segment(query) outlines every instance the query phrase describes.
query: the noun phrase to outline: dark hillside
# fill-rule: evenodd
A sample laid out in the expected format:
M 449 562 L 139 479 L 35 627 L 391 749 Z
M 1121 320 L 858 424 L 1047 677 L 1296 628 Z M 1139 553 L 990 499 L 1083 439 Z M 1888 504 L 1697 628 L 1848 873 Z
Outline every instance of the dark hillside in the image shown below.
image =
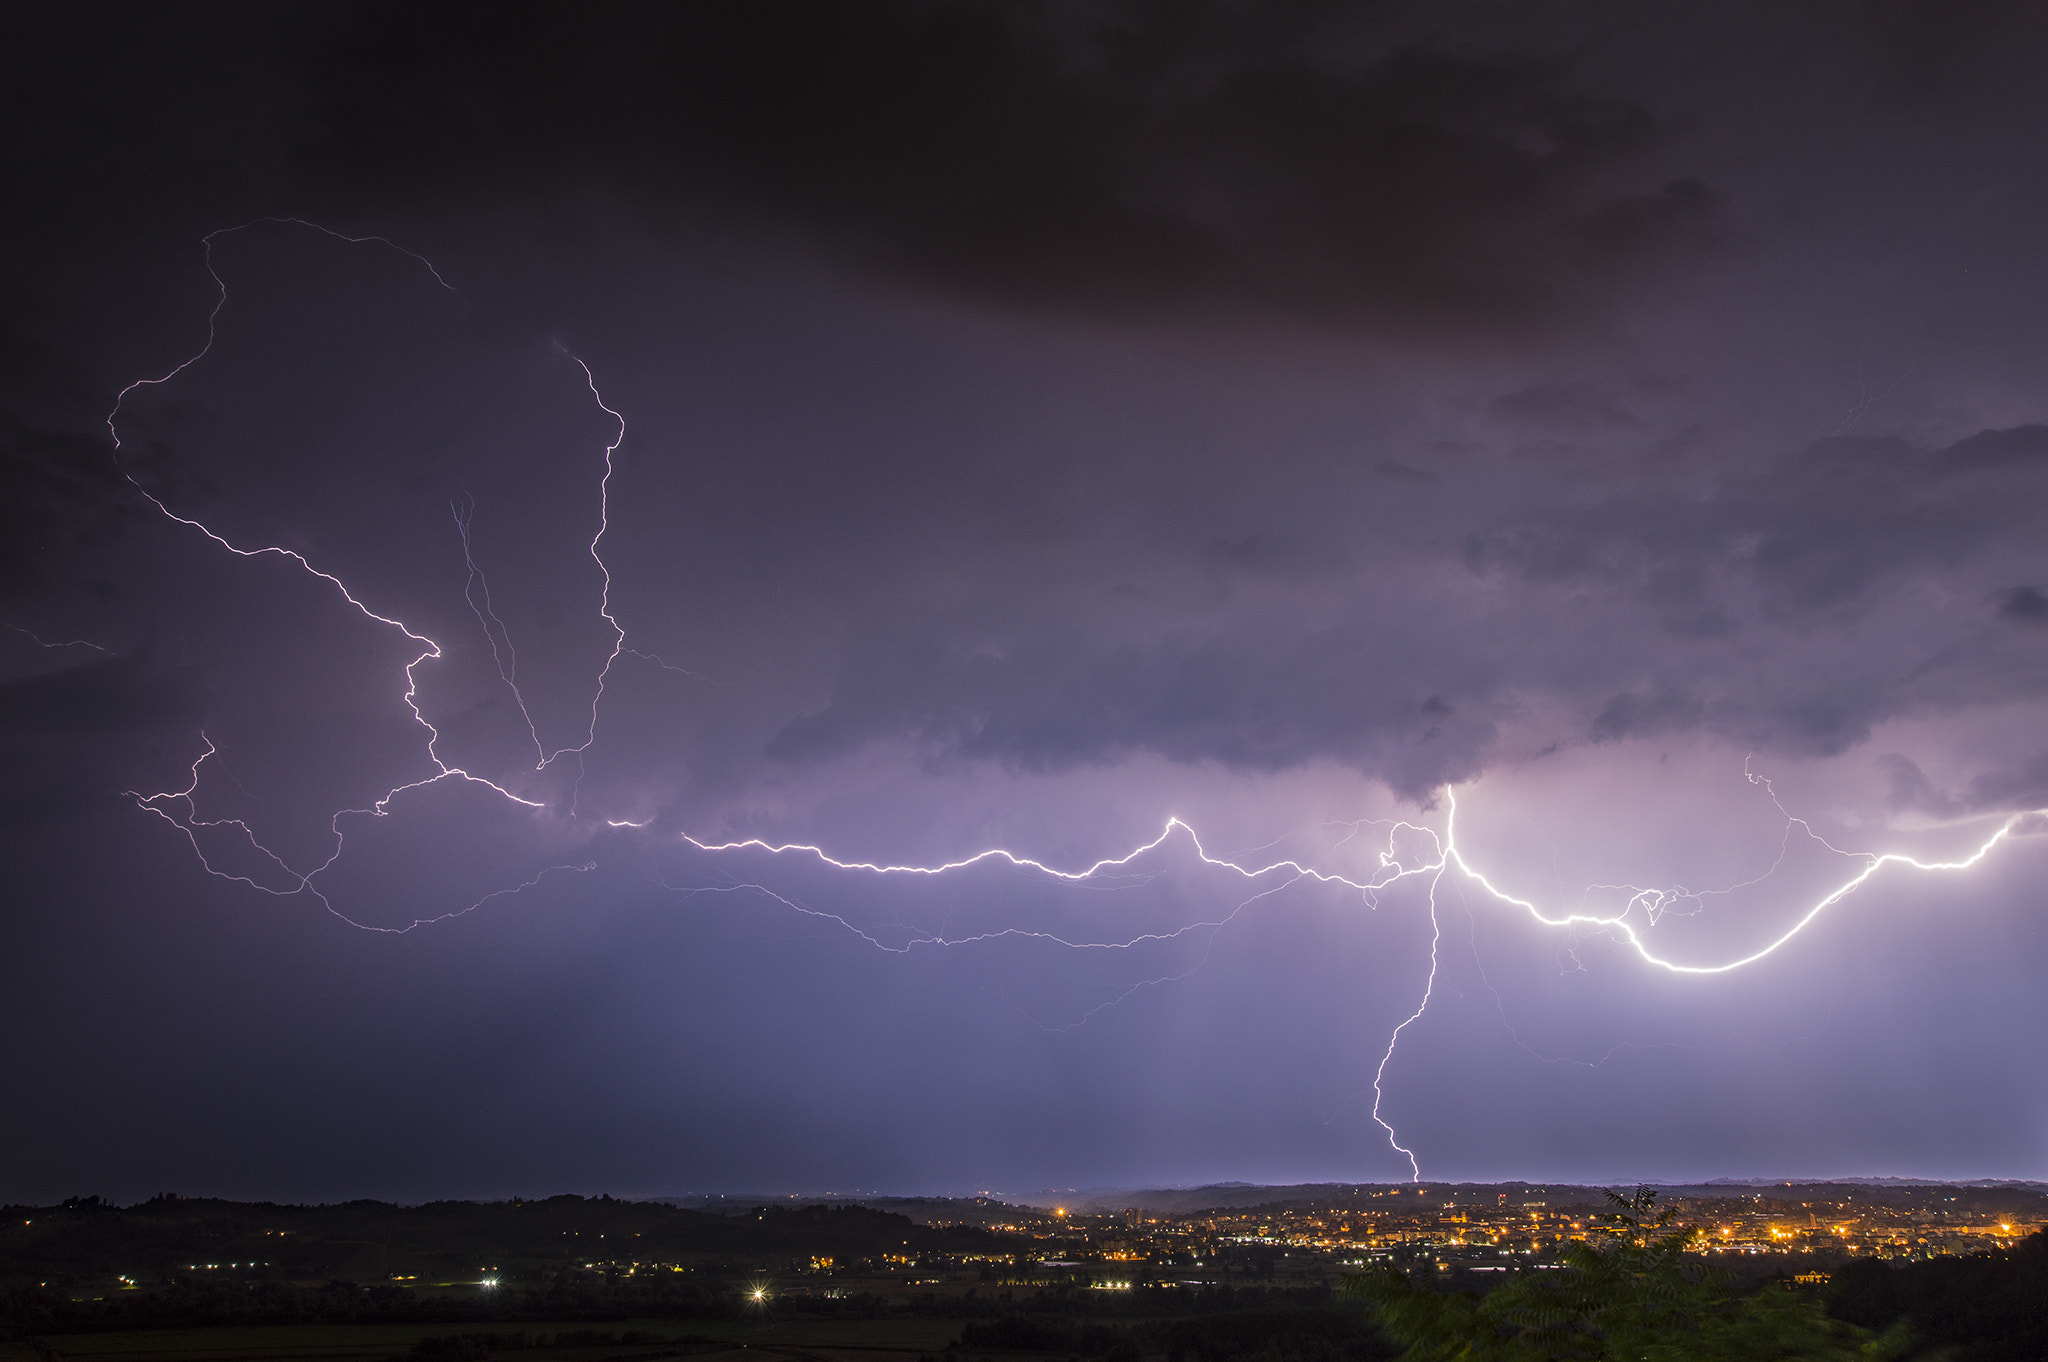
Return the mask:
M 1956 1347 L 1951 1362 L 2035 1362 L 2048 1357 L 2048 1231 L 2037 1231 L 2009 1251 L 1899 1263 L 1863 1258 L 1836 1270 L 1828 1297 L 1828 1311 L 1839 1319 L 1879 1329 L 1904 1316 L 1928 1345 Z
M 489 1268 L 523 1277 L 552 1268 L 732 1260 L 763 1267 L 814 1255 L 859 1258 L 891 1253 L 1000 1253 L 1002 1238 L 981 1228 L 921 1226 L 904 1216 L 860 1206 L 768 1206 L 734 1217 L 654 1203 L 558 1196 L 536 1201 L 440 1202 L 408 1207 L 367 1200 L 311 1207 L 163 1196 L 125 1209 L 87 1197 L 55 1207 L 10 1207 L 0 1212 L 0 1283 L 88 1281 L 124 1277 L 144 1284 L 196 1273 L 252 1273 L 281 1280 L 382 1279 L 391 1276 L 471 1275 Z

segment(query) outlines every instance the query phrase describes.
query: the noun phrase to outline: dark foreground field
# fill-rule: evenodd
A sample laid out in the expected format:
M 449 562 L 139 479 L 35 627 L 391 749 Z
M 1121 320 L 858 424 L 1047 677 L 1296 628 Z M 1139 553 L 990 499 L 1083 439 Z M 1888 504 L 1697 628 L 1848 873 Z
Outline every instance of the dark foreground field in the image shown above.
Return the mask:
M 1389 1334 L 1417 1341 L 1388 1302 L 1409 1299 L 1409 1315 L 1509 1308 L 1519 1294 L 1616 1277 L 1614 1308 L 1586 1307 L 1572 1358 L 1607 1358 L 1605 1340 L 1641 1302 L 1636 1277 L 1665 1273 L 1676 1299 L 1697 1295 L 1705 1313 L 1680 1331 L 1705 1341 L 1713 1317 L 1754 1323 L 1773 1339 L 1794 1322 L 1826 1348 L 1698 1354 L 1703 1357 L 1829 1358 L 1889 1330 L 1887 1356 L 1958 1362 L 2039 1362 L 2048 1356 L 2048 1230 L 1998 1252 L 1835 1264 L 1831 1274 L 1769 1263 L 1737 1278 L 1686 1249 L 1691 1236 L 1612 1215 L 1605 1248 L 1581 1245 L 1571 1262 L 1463 1272 L 1418 1250 L 1360 1274 L 1207 1263 L 1205 1280 L 1112 1246 L 1129 1243 L 1107 1218 L 1088 1262 L 1073 1220 L 1026 1225 L 1007 1208 L 979 1207 L 993 1225 L 926 1223 L 863 1206 L 763 1207 L 723 1216 L 658 1205 L 565 1197 L 533 1202 L 287 1207 L 165 1198 L 126 1209 L 84 1198 L 59 1207 L 7 1208 L 0 1229 L 0 1362 L 313 1362 L 653 1362 L 674 1357 L 736 1362 L 1386 1362 L 1402 1353 Z M 1529 1321 L 1503 1315 L 1474 1357 L 1545 1362 Z M 1669 1241 L 1663 1265 L 1620 1271 L 1644 1252 L 1645 1234 Z M 1375 1273 L 1392 1288 L 1366 1291 Z
M 960 1322 L 935 1320 L 847 1321 L 749 1325 L 708 1321 L 684 1328 L 669 1320 L 629 1320 L 594 1328 L 532 1329 L 506 1325 L 460 1328 L 396 1324 L 251 1325 L 56 1335 L 0 1343 L 3 1362 L 53 1362 L 54 1358 L 96 1362 L 385 1362 L 389 1359 L 426 1362 L 495 1358 L 535 1362 L 653 1362 L 658 1359 L 703 1358 L 710 1362 L 907 1362 L 945 1350 L 960 1335 Z
M 653 1362 L 681 1357 L 719 1362 L 916 1362 L 946 1354 L 967 1362 L 1036 1362 L 1079 1355 L 1130 1362 L 1150 1356 L 1233 1362 L 1382 1362 L 1394 1353 L 1359 1310 L 1328 1304 L 1214 1311 L 1200 1317 L 1084 1323 L 1057 1314 L 1011 1314 L 985 1322 L 910 1317 L 749 1322 L 642 1320 L 567 1329 L 356 1324 L 247 1325 L 40 1335 L 0 1344 L 3 1362 L 272 1362 L 464 1362 L 492 1357 L 520 1362 Z

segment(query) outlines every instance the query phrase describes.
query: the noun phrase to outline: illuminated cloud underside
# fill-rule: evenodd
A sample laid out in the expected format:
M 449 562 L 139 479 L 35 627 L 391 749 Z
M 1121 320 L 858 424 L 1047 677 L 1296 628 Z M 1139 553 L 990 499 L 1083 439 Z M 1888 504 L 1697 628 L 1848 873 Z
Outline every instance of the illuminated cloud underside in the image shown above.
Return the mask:
M 2015 835 L 2040 831 L 2048 808 L 2008 815 L 1967 854 L 1949 860 L 1836 848 L 1782 806 L 1767 778 L 1751 773 L 1784 817 L 1787 840 L 1795 828 L 1859 868 L 1810 902 L 1787 904 L 1790 924 L 1755 949 L 1714 961 L 1683 961 L 1659 953 L 1652 942 L 1657 919 L 1669 904 L 1728 892 L 1609 886 L 1626 890 L 1626 907 L 1614 914 L 1551 910 L 1499 887 L 1457 840 L 1457 788 L 1445 787 L 1440 827 L 1402 821 L 1389 824 L 1377 874 L 1362 880 L 1292 859 L 1249 863 L 1210 854 L 1196 829 L 1174 816 L 1151 841 L 1077 869 L 1062 869 L 1013 849 L 991 848 L 935 865 L 909 865 L 838 859 L 816 845 L 748 839 L 714 842 L 683 834 L 681 839 L 709 855 L 804 855 L 841 872 L 935 877 L 996 861 L 1062 881 L 1083 882 L 1121 871 L 1181 835 L 1199 863 L 1253 881 L 1270 881 L 1255 899 L 1301 879 L 1357 891 L 1367 908 L 1379 907 L 1379 894 L 1410 878 L 1426 883 L 1431 939 L 1428 973 L 1420 980 L 1416 1008 L 1393 1029 L 1374 1074 L 1372 1116 L 1419 1180 L 1421 1163 L 1381 1113 L 1382 1083 L 1404 1031 L 1425 1016 L 1435 989 L 1441 929 L 1437 898 L 1439 882 L 1452 868 L 1495 901 L 1550 929 L 1596 929 L 1617 936 L 1644 963 L 1675 974 L 1718 975 L 1756 964 L 1786 945 L 1831 907 L 1890 865 L 1931 873 L 1968 871 Z M 308 895 L 351 927 L 400 934 L 452 918 L 533 886 L 546 874 L 595 869 L 593 860 L 551 866 L 525 881 L 402 927 L 370 926 L 347 915 L 316 883 L 346 852 L 345 819 L 390 817 L 398 796 L 444 781 L 474 782 L 513 804 L 538 811 L 548 806 L 444 760 L 435 748 L 442 734 L 420 709 L 416 668 L 444 657 L 441 644 L 365 603 L 339 578 L 283 545 L 236 545 L 197 519 L 179 514 L 124 469 L 124 476 L 157 510 L 239 558 L 282 557 L 330 587 L 356 611 L 422 649 L 405 667 L 401 699 L 424 734 L 425 751 L 437 774 L 395 786 L 371 805 L 332 812 L 333 852 L 311 868 L 297 870 L 259 841 L 246 821 L 199 819 L 196 800 L 205 764 L 219 750 L 201 734 L 204 750 L 191 764 L 189 785 L 153 793 L 130 792 L 137 806 L 180 828 L 208 873 L 280 897 Z M 596 607 L 614 641 L 595 679 L 587 732 L 581 743 L 547 750 L 517 682 L 517 655 L 510 634 L 491 608 L 488 586 L 470 551 L 469 522 L 458 508 L 456 519 L 471 580 L 463 591 L 534 744 L 539 772 L 566 756 L 580 757 L 596 743 L 607 678 L 626 648 L 627 632 L 611 612 L 612 574 L 599 549 L 610 526 L 610 488 L 616 453 L 627 437 L 626 419 L 606 404 L 590 367 L 572 354 L 594 404 L 618 425 L 606 447 L 598 489 L 599 527 L 588 548 L 604 584 Z M 831 920 L 880 951 L 962 946 L 1007 938 L 1036 940 L 1074 951 L 1121 951 L 1223 925 L 1227 918 L 1114 940 L 1078 940 L 1020 925 L 958 937 L 921 935 L 891 946 L 842 917 L 801 905 L 758 884 L 727 886 L 759 893 L 793 912 Z M 106 423 L 118 456 L 121 408 L 134 391 L 166 385 L 208 357 L 230 292 L 211 261 L 215 241 L 255 223 L 210 233 L 202 243 L 218 294 L 203 347 L 159 377 L 140 379 L 123 389 Z M 214 866 L 197 833 L 232 828 L 284 879 L 282 887 Z M 454 291 L 431 262 L 379 236 L 351 237 L 300 219 L 264 219 L 267 224 L 302 227 L 353 245 L 383 247 L 415 260 L 443 290 Z M 1428 842 L 1428 855 L 1406 860 L 1395 851 L 1395 839 L 1406 832 Z M 606 817 L 605 827 L 638 830 L 646 823 Z M 579 777 L 563 815 L 578 820 Z

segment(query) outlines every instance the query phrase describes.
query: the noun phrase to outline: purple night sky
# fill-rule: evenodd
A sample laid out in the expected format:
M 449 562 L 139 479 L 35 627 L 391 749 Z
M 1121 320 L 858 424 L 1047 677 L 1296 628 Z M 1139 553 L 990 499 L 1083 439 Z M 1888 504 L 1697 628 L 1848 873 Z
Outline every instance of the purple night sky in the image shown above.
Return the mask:
M 2032 6 L 714 2 L 685 6 L 52 7 L 15 14 L 0 82 L 8 185 L 0 376 L 0 1035 L 0 1200 L 176 1191 L 285 1198 L 977 1190 L 1245 1181 L 2048 1175 L 2048 454 L 2048 20 Z

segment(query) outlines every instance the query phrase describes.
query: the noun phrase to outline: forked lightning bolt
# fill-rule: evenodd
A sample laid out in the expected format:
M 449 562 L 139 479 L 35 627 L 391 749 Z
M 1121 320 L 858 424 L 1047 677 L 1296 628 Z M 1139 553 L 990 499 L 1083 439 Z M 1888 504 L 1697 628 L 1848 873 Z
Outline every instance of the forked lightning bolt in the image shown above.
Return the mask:
M 1653 950 L 1634 918 L 1639 908 L 1654 926 L 1654 904 L 1670 898 L 1699 895 L 1636 888 L 1622 912 L 1611 914 L 1582 912 L 1546 913 L 1536 902 L 1507 893 L 1468 861 L 1457 840 L 1457 788 L 1442 789 L 1446 813 L 1441 831 L 1404 820 L 1389 821 L 1389 846 L 1378 855 L 1383 873 L 1362 880 L 1288 859 L 1250 865 L 1210 854 L 1193 828 L 1177 817 L 1169 819 L 1160 835 L 1119 856 L 1101 859 L 1081 869 L 1062 869 L 1002 848 L 991 848 L 957 860 L 928 866 L 841 860 L 808 843 L 769 843 L 757 838 L 711 844 L 686 835 L 682 839 L 703 852 L 724 853 L 751 850 L 776 855 L 806 855 L 838 870 L 876 874 L 933 876 L 996 860 L 1066 881 L 1085 881 L 1127 866 L 1141 856 L 1162 846 L 1177 832 L 1185 835 L 1200 862 L 1253 880 L 1280 873 L 1359 891 L 1375 907 L 1377 894 L 1398 881 L 1418 876 L 1436 877 L 1453 867 L 1502 904 L 1521 909 L 1541 925 L 1556 928 L 1593 928 L 1617 934 L 1647 964 L 1679 974 L 1720 974 L 1760 961 L 1788 943 L 1823 913 L 1888 865 L 1896 864 L 1924 871 L 1959 871 L 1980 863 L 1997 845 L 2048 816 L 2048 809 L 2010 815 L 1971 854 L 1948 862 L 1923 860 L 1903 854 L 1844 851 L 1822 841 L 1830 852 L 1863 862 L 1862 868 L 1808 906 L 1781 934 L 1748 954 L 1715 964 L 1676 961 Z M 1392 837 L 1408 831 L 1430 840 L 1435 853 L 1421 864 L 1405 865 L 1392 850 Z M 1751 774 L 1751 781 L 1769 787 L 1765 778 Z M 1789 823 L 1805 827 L 1804 821 L 1787 815 Z M 934 938 L 930 944 L 957 944 Z
M 1787 827 L 1799 826 L 1833 853 L 1862 863 L 1860 868 L 1806 906 L 1776 937 L 1737 958 L 1705 963 L 1675 960 L 1654 950 L 1646 935 L 1666 900 L 1702 895 L 1623 886 L 1632 892 L 1620 913 L 1547 912 L 1534 901 L 1507 892 L 1468 860 L 1457 838 L 1457 790 L 1449 786 L 1442 790 L 1445 814 L 1441 831 L 1403 820 L 1389 822 L 1387 846 L 1378 856 L 1379 872 L 1364 880 L 1326 871 L 1293 859 L 1247 864 L 1210 854 L 1193 828 L 1178 818 L 1170 818 L 1159 836 L 1120 856 L 1105 858 L 1078 869 L 1062 869 L 999 847 L 935 865 L 884 864 L 836 859 L 816 845 L 752 839 L 715 843 L 683 838 L 701 851 L 716 853 L 754 851 L 776 856 L 805 855 L 837 870 L 882 875 L 936 875 L 997 861 L 1066 881 L 1083 881 L 1122 869 L 1182 832 L 1201 863 L 1253 880 L 1285 875 L 1289 884 L 1303 878 L 1360 892 L 1368 907 L 1378 907 L 1378 895 L 1403 879 L 1425 880 L 1431 933 L 1429 969 L 1415 1009 L 1393 1031 L 1373 1076 L 1373 1119 L 1385 1130 L 1390 1146 L 1408 1160 L 1414 1178 L 1421 1179 L 1419 1161 L 1382 1114 L 1383 1081 L 1403 1031 L 1423 1018 L 1434 992 L 1442 933 L 1437 895 L 1442 876 L 1453 869 L 1499 903 L 1520 910 L 1545 928 L 1598 930 L 1625 942 L 1644 963 L 1675 974 L 1708 975 L 1727 973 L 1762 960 L 1788 944 L 1826 911 L 1891 864 L 1928 872 L 1965 870 L 1979 863 L 2001 843 L 2034 826 L 2048 832 L 2048 810 L 2022 812 L 2008 817 L 1968 855 L 1951 860 L 1925 860 L 1903 854 L 1843 851 L 1820 839 L 1804 821 L 1786 813 Z M 1393 851 L 1393 839 L 1407 831 L 1429 840 L 1433 854 L 1415 864 L 1404 863 Z M 1075 949 L 1124 949 L 1168 934 L 1154 934 L 1115 942 L 1075 942 L 1044 937 Z M 951 946 L 987 939 L 985 935 L 960 938 L 922 937 L 910 945 Z M 1751 772 L 1748 778 L 1778 799 L 1768 780 Z M 1222 922 L 1191 924 L 1194 928 L 1223 926 Z
M 438 749 L 441 733 L 419 708 L 417 667 L 444 655 L 440 644 L 396 618 L 378 613 L 356 596 L 340 578 L 317 567 L 299 552 L 277 545 L 239 546 L 198 520 L 178 514 L 140 482 L 121 460 L 120 414 L 130 395 L 141 389 L 165 385 L 204 359 L 213 349 L 229 291 L 213 260 L 214 244 L 220 238 L 265 223 L 297 225 L 352 245 L 377 244 L 417 261 L 442 289 L 454 291 L 431 261 L 380 236 L 349 236 L 298 218 L 265 218 L 209 233 L 203 240 L 205 266 L 216 287 L 216 298 L 208 317 L 204 343 L 190 356 L 159 376 L 139 379 L 120 390 L 106 419 L 117 467 L 130 485 L 168 519 L 197 531 L 229 553 L 241 558 L 280 557 L 333 588 L 349 605 L 369 620 L 396 631 L 420 650 L 404 667 L 405 685 L 401 698 L 426 736 L 425 751 L 436 773 L 423 779 L 394 786 L 367 808 L 337 810 L 332 816 L 333 848 L 327 859 L 309 870 L 297 871 L 257 839 L 243 820 L 202 821 L 197 818 L 195 799 L 202 765 L 218 751 L 210 741 L 191 769 L 191 782 L 183 789 L 151 793 L 127 792 L 139 805 L 183 831 L 208 872 L 274 895 L 311 894 L 329 911 L 358 927 L 365 926 L 342 914 L 314 882 L 340 858 L 346 844 L 341 820 L 353 816 L 387 817 L 392 801 L 401 795 L 451 778 L 484 786 L 510 802 L 536 810 L 545 806 L 442 759 Z M 200 850 L 195 829 L 202 827 L 234 827 L 254 849 L 283 873 L 290 887 L 282 890 L 215 869 Z M 590 865 L 550 867 L 550 871 L 591 869 Z M 495 893 L 458 911 L 463 913 L 499 895 Z M 619 442 L 616 438 L 607 449 L 607 479 L 611 454 Z M 464 539 L 467 550 L 467 522 L 463 520 Z
M 1715 975 L 1741 969 L 1776 953 L 1826 912 L 1890 865 L 1934 873 L 1969 869 L 2014 835 L 2048 826 L 2048 809 L 2005 818 L 1970 854 L 1951 860 L 1924 860 L 1900 853 L 1843 851 L 1824 842 L 1805 822 L 1785 811 L 1787 839 L 1795 826 L 1859 868 L 1801 909 L 1776 937 L 1731 959 L 1707 961 L 1675 959 L 1655 949 L 1649 936 L 1662 915 L 1717 892 L 1612 887 L 1630 891 L 1620 912 L 1547 911 L 1532 899 L 1510 892 L 1472 862 L 1459 842 L 1457 790 L 1446 788 L 1441 828 L 1404 821 L 1384 823 L 1387 839 L 1374 872 L 1360 879 L 1294 859 L 1240 860 L 1211 854 L 1194 828 L 1178 818 L 1168 819 L 1158 836 L 1119 855 L 1067 870 L 1016 851 L 996 847 L 944 863 L 921 865 L 838 859 L 814 844 L 682 839 L 701 853 L 722 857 L 806 857 L 841 872 L 885 876 L 944 876 L 995 862 L 1071 884 L 1131 874 L 1136 862 L 1181 837 L 1201 864 L 1260 887 L 1223 917 L 1117 940 L 1085 940 L 1016 926 L 957 938 L 925 933 L 893 946 L 841 916 L 811 908 L 758 884 L 734 884 L 685 892 L 758 892 L 794 911 L 835 922 L 876 949 L 901 952 L 1006 939 L 1029 939 L 1076 951 L 1125 951 L 1207 930 L 1210 940 L 1250 904 L 1303 881 L 1355 892 L 1376 909 L 1382 893 L 1409 879 L 1424 882 L 1431 930 L 1430 964 L 1414 1008 L 1393 1030 L 1373 1075 L 1373 1118 L 1419 1180 L 1420 1163 L 1383 1114 L 1383 1083 L 1403 1033 L 1424 1017 L 1435 990 L 1442 933 L 1437 896 L 1444 877 L 1453 871 L 1505 908 L 1520 910 L 1544 928 L 1600 931 L 1627 945 L 1645 964 L 1674 974 Z M 295 870 L 261 844 L 242 820 L 199 820 L 195 800 L 203 765 L 217 753 L 210 740 L 192 766 L 186 787 L 151 794 L 131 793 L 137 804 L 182 830 L 206 871 L 273 895 L 310 894 L 347 922 L 314 881 L 343 855 L 345 818 L 386 816 L 398 795 L 445 780 L 474 782 L 527 809 L 544 807 L 442 758 L 439 732 L 418 706 L 417 667 L 443 657 L 441 644 L 361 601 L 341 580 L 292 550 L 277 545 L 239 546 L 199 521 L 176 513 L 123 467 L 123 476 L 161 513 L 242 559 L 277 555 L 326 584 L 369 620 L 396 631 L 418 649 L 404 669 L 403 699 L 422 731 L 435 774 L 393 788 L 367 808 L 338 810 L 332 817 L 333 848 L 327 859 L 309 870 Z M 618 425 L 606 447 L 599 491 L 599 527 L 588 548 L 603 580 L 597 611 L 614 633 L 613 644 L 597 676 L 587 730 L 579 743 L 546 750 L 519 688 L 517 653 L 509 633 L 492 608 L 487 581 L 470 551 L 470 506 L 453 508 L 469 574 L 464 593 L 492 649 L 500 677 L 518 700 L 532 739 L 539 770 L 572 753 L 581 759 L 596 740 L 607 679 L 619 657 L 628 651 L 668 668 L 668 663 L 627 646 L 627 633 L 612 611 L 613 580 L 600 548 L 610 528 L 610 490 L 626 420 L 605 403 L 588 363 L 563 350 L 581 368 L 592 398 Z M 219 291 L 201 348 L 167 372 L 123 388 L 106 420 L 120 462 L 119 416 L 130 393 L 170 382 L 210 353 L 229 291 L 213 263 L 215 240 L 257 224 L 248 223 L 204 237 L 206 266 Z M 214 868 L 197 839 L 200 828 L 234 830 L 280 873 L 285 889 Z M 430 262 L 378 236 L 351 237 L 299 219 L 260 219 L 298 225 L 351 244 L 378 244 L 417 260 L 443 289 L 451 287 Z M 1398 838 L 1427 842 L 1429 855 L 1405 858 L 1394 850 Z M 535 883 L 538 877 L 443 916 L 452 916 Z M 567 816 L 575 820 L 582 778 L 580 770 Z M 610 819 L 612 828 L 645 828 L 647 823 Z M 551 867 L 540 874 L 593 868 L 587 864 Z M 1768 780 L 1751 772 L 1749 780 L 1770 789 Z M 1121 996 L 1159 982 L 1143 980 Z

